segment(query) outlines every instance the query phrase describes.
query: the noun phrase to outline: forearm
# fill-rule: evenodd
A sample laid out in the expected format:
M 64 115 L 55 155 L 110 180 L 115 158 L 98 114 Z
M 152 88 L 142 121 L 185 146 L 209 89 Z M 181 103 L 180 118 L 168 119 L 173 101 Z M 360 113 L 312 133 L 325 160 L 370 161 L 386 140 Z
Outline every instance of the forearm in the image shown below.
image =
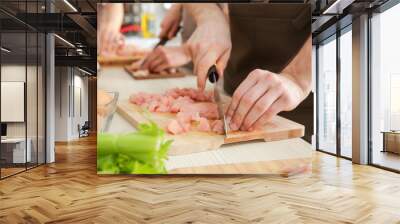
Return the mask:
M 176 9 L 181 10 L 183 9 L 183 4 L 181 3 L 173 3 L 172 7 L 171 8 L 175 7 Z
M 219 6 L 215 3 L 189 3 L 183 5 L 184 9 L 188 11 L 189 13 L 193 18 L 196 23 L 197 27 L 198 26 L 205 23 L 211 22 L 215 22 L 217 21 L 227 23 L 227 20 L 223 12 Z
M 100 24 L 100 28 L 106 27 L 111 28 L 117 30 L 119 30 L 123 22 L 124 10 L 123 4 L 121 3 L 106 3 L 102 8 L 101 16 L 99 26 Z
M 312 75 L 311 72 L 311 60 L 312 50 L 311 35 L 304 44 L 298 53 L 288 65 L 286 66 L 282 72 L 283 75 L 295 83 L 299 88 L 301 96 L 304 99 L 308 95 L 311 90 Z

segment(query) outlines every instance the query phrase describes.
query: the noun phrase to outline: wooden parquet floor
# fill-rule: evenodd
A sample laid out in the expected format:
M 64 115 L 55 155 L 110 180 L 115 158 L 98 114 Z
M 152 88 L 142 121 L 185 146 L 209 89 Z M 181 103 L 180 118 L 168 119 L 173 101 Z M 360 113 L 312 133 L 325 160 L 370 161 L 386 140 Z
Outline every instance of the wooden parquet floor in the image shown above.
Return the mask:
M 261 175 L 247 176 L 180 176 L 157 177 L 131 176 L 96 176 L 96 151 L 95 138 L 87 138 L 81 141 L 57 146 L 57 163 L 43 166 L 4 180 L 0 181 L 0 223 L 158 223 L 176 224 L 183 223 L 373 223 L 400 223 L 400 175 L 372 167 L 353 165 L 349 161 L 316 152 L 311 174 L 289 177 Z

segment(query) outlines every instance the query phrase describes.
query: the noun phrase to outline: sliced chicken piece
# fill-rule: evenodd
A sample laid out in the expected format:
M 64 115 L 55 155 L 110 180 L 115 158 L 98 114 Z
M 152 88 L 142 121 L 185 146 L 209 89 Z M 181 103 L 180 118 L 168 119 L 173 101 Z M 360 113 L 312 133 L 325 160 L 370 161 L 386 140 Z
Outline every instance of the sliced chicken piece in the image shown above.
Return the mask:
M 174 89 L 167 90 L 165 94 L 166 95 L 171 97 L 175 99 L 179 97 L 180 95 L 179 96 L 178 91 L 179 89 L 177 88 L 172 88 Z
M 136 93 L 138 94 L 134 94 L 130 96 L 129 101 L 134 104 L 139 105 L 139 106 L 142 105 L 147 102 L 146 95 L 146 93 Z
M 179 112 L 176 117 L 178 118 L 176 119 L 181 126 L 185 132 L 190 131 L 191 128 L 192 114 L 184 113 L 183 112 Z
M 184 130 L 181 126 L 177 120 L 171 120 L 168 125 L 167 128 L 168 133 L 174 134 L 174 135 L 183 133 L 184 131 Z
M 188 113 L 180 112 L 178 113 L 177 113 L 176 117 L 179 122 L 181 122 L 188 123 L 192 121 L 192 113 Z
M 147 109 L 151 112 L 156 112 L 159 106 L 159 102 L 157 101 L 153 101 L 149 103 Z
M 186 106 L 194 103 L 194 101 L 188 97 L 186 96 L 181 96 L 172 102 L 171 108 L 171 112 L 176 113 L 182 110 L 182 108 L 186 107 Z
M 157 112 L 159 112 L 166 113 L 170 111 L 170 107 L 169 107 L 165 105 L 162 104 L 158 106 L 155 110 Z
M 211 125 L 212 127 L 212 131 L 219 134 L 223 134 L 224 132 L 223 125 L 223 121 L 221 120 L 214 120 Z
M 207 118 L 200 117 L 199 119 L 199 123 L 197 127 L 198 132 L 199 131 L 206 132 L 210 132 L 212 130 L 210 124 L 210 123 Z
M 215 103 L 209 102 L 201 102 L 199 103 L 195 103 L 186 105 L 179 110 L 182 112 L 189 113 L 193 113 L 198 112 L 201 117 L 204 117 L 211 120 L 213 119 L 217 119 L 219 118 L 217 105 Z

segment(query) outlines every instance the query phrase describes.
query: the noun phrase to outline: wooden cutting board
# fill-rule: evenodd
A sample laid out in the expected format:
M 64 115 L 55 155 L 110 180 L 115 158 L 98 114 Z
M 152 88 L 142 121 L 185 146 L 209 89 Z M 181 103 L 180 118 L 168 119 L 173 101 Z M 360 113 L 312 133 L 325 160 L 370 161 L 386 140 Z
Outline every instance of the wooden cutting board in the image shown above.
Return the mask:
M 292 121 L 276 115 L 269 123 L 265 125 L 264 129 L 259 131 L 247 132 L 238 131 L 229 133 L 227 138 L 222 135 L 214 133 L 209 133 L 192 131 L 190 132 L 178 135 L 167 135 L 167 138 L 173 139 L 174 142 L 170 150 L 170 155 L 177 155 L 188 154 L 212 150 L 218 149 L 224 144 L 241 142 L 261 139 L 265 141 L 272 141 L 302 137 L 304 134 L 304 126 Z M 117 110 L 122 117 L 136 127 L 141 123 L 145 123 L 151 120 L 157 123 L 161 127 L 165 129 L 170 120 L 175 118 L 175 114 L 169 113 L 159 113 L 147 112 L 138 106 L 126 101 L 118 103 Z
M 101 65 L 115 66 L 128 65 L 134 62 L 141 60 L 144 56 L 145 55 L 134 55 L 132 56 L 98 56 L 97 59 L 98 63 Z
M 172 78 L 183 77 L 186 75 L 185 72 L 180 69 L 177 70 L 176 73 L 151 73 L 145 76 L 140 75 L 136 72 L 129 69 L 127 65 L 125 68 L 125 71 L 131 75 L 134 79 L 140 80 L 153 79 L 157 79 Z

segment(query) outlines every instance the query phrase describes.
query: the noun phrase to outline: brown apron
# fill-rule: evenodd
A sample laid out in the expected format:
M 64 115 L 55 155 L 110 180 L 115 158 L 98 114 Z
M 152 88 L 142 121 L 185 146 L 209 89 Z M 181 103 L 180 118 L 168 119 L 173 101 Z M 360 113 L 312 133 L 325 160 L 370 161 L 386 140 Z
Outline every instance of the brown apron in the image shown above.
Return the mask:
M 290 62 L 295 56 L 311 34 L 311 8 L 310 4 L 277 4 L 273 3 L 269 4 L 242 4 L 229 4 L 230 27 L 231 31 L 232 47 L 231 55 L 226 69 L 224 75 L 224 88 L 227 93 L 232 94 L 237 87 L 247 76 L 251 71 L 257 68 L 268 70 L 275 73 L 280 73 Z M 310 142 L 313 131 L 313 98 L 311 93 L 295 110 L 288 112 L 282 112 L 281 115 L 302 124 L 306 127 L 305 139 Z

